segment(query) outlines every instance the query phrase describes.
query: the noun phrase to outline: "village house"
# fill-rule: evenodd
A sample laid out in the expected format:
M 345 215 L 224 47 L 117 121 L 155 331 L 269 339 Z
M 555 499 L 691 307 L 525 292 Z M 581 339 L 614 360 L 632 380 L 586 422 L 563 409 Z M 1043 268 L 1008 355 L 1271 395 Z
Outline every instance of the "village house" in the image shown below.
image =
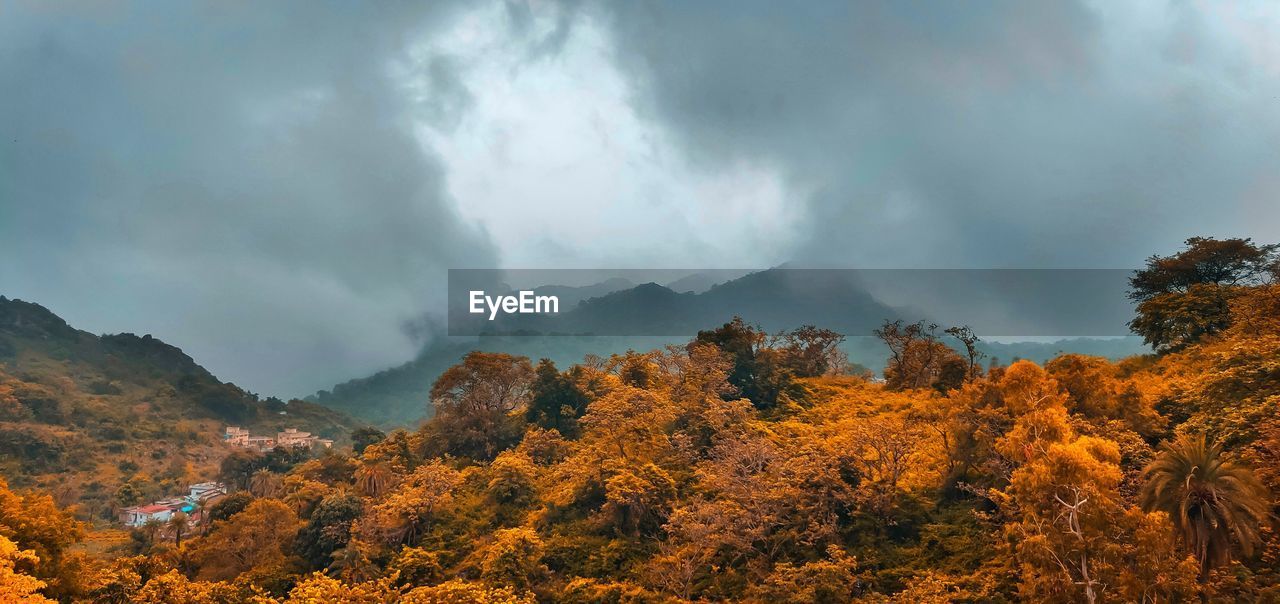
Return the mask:
M 265 452 L 270 450 L 276 446 L 276 439 L 266 436 L 252 436 L 248 430 L 237 426 L 228 426 L 225 430 L 223 437 L 224 442 L 236 447 L 252 449 Z
M 225 442 L 234 446 L 244 447 L 248 445 L 250 434 L 248 430 L 237 426 L 228 426 L 225 430 L 223 438 Z
M 144 505 L 127 507 L 120 510 L 117 519 L 123 524 L 130 527 L 140 527 L 152 522 L 168 522 L 176 512 L 181 512 L 191 517 L 192 524 L 198 524 L 202 519 L 199 515 L 199 511 L 227 494 L 226 486 L 212 481 L 190 485 L 188 494 L 181 497 L 163 500 Z
M 334 441 L 330 439 L 321 438 L 295 428 L 289 428 L 277 433 L 275 437 L 263 436 L 252 436 L 247 429 L 236 426 L 227 426 L 223 436 L 223 441 L 235 447 L 246 448 L 266 452 L 277 446 L 289 448 L 313 448 L 318 445 L 327 448 L 331 448 Z
M 332 448 L 333 441 L 329 439 L 324 439 L 316 437 L 307 432 L 298 431 L 296 428 L 289 428 L 284 431 L 277 433 L 276 442 L 279 446 L 288 447 L 312 447 L 317 444 L 327 448 Z
M 146 505 L 128 507 L 120 510 L 118 518 L 121 523 L 130 527 L 139 527 L 151 522 L 167 522 L 172 516 L 175 510 L 169 505 L 155 503 Z

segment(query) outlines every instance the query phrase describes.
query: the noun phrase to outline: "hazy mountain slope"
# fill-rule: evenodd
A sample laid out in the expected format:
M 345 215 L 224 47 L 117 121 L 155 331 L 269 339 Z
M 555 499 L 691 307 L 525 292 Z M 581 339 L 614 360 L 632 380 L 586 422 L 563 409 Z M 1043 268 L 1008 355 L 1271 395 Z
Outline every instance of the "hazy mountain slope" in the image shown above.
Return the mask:
M 583 301 L 592 298 L 627 289 L 636 285 L 625 278 L 611 278 L 601 282 L 585 286 L 573 286 L 555 285 L 537 286 L 538 295 L 548 295 L 557 297 L 562 311 L 573 308 Z
M 93 514 L 106 513 L 117 504 L 116 493 L 128 481 L 143 495 L 163 495 L 185 487 L 185 481 L 207 478 L 226 449 L 219 438 L 226 424 L 243 425 L 258 433 L 271 433 L 285 427 L 295 427 L 332 438 L 344 438 L 357 423 L 349 417 L 332 409 L 302 401 L 261 400 L 230 383 L 221 382 L 179 349 L 154 338 L 129 334 L 98 336 L 75 329 L 41 305 L 0 297 L 0 460 L 0 469 L 14 486 L 39 486 L 53 491 L 66 502 L 80 502 Z
M 587 354 L 596 354 L 604 356 L 629 349 L 648 350 L 671 344 L 682 344 L 688 340 L 684 337 L 595 337 L 585 336 L 503 337 L 494 336 L 474 338 L 440 338 L 424 348 L 414 360 L 366 377 L 354 379 L 335 385 L 332 389 L 319 392 L 307 399 L 337 409 L 378 425 L 389 427 L 415 424 L 433 414 L 428 394 L 433 382 L 447 368 L 459 362 L 466 353 L 473 350 L 504 352 L 534 359 L 550 358 L 563 368 L 582 361 Z
M 547 357 L 563 366 L 581 361 L 587 353 L 605 356 L 630 349 L 647 350 L 670 344 L 683 344 L 699 330 L 715 327 L 738 315 L 773 332 L 811 323 L 848 334 L 865 334 L 848 338 L 843 348 L 851 361 L 877 372 L 884 366 L 888 352 L 880 341 L 869 334 L 885 320 L 906 314 L 877 301 L 852 281 L 833 280 L 831 271 L 775 270 L 759 271 L 713 286 L 701 293 L 675 291 L 651 282 L 583 300 L 557 317 L 518 315 L 494 322 L 499 332 L 669 334 L 656 336 L 494 336 L 436 339 L 412 361 L 363 378 L 353 379 L 307 398 L 383 426 L 413 424 L 432 414 L 428 392 L 437 376 L 472 350 L 499 351 L 537 359 Z M 1055 342 L 981 343 L 982 352 L 1007 362 L 1019 357 L 1043 362 L 1062 350 L 1115 358 L 1145 352 L 1139 339 L 1103 340 L 1082 338 Z M 539 295 L 548 290 L 538 287 Z

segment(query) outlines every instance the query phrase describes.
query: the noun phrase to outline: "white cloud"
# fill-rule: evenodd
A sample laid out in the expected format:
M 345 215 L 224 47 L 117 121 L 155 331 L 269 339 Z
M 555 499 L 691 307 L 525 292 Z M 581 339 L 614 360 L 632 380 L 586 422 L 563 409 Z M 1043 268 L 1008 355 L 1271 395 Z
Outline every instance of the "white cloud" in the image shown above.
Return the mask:
M 448 188 L 463 217 L 484 224 L 507 267 L 545 267 L 764 266 L 777 262 L 800 217 L 788 203 L 789 191 L 776 172 L 761 164 L 740 163 L 706 173 L 691 166 L 663 127 L 641 117 L 632 105 L 631 85 L 615 65 L 607 32 L 586 16 L 573 25 L 557 54 L 531 56 L 531 50 L 557 31 L 559 15 L 550 7 L 535 7 L 531 23 L 517 23 L 502 6 L 485 6 L 460 19 L 455 27 L 415 49 L 397 70 L 409 93 L 431 100 L 450 94 L 438 81 L 448 78 L 430 67 L 446 60 L 471 103 L 460 120 L 441 120 L 435 105 L 426 107 L 419 120 L 418 135 L 440 158 L 447 171 Z

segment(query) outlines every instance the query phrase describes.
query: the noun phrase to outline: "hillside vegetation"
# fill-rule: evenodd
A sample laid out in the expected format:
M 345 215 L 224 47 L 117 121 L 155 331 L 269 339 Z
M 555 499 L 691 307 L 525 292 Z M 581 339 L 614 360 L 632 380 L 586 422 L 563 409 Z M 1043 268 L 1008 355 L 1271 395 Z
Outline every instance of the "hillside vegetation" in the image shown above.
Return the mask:
M 116 507 L 135 504 L 183 491 L 187 483 L 212 478 L 227 448 L 220 441 L 224 426 L 234 423 L 268 434 L 287 426 L 343 438 L 355 423 L 339 412 L 301 401 L 262 400 L 229 383 L 219 381 L 179 349 L 152 337 L 127 334 L 98 336 L 75 329 L 38 304 L 0 298 L 0 470 L 12 486 L 33 487 L 53 493 L 59 504 L 78 504 L 83 517 L 108 518 Z
M 430 386 L 435 418 L 414 431 L 358 430 L 348 452 L 258 469 L 244 477 L 243 490 L 216 507 L 212 526 L 186 538 L 139 538 L 127 556 L 86 556 L 73 550 L 80 526 L 40 494 L 0 489 L 0 583 L 15 593 L 115 602 L 1051 602 L 1278 601 L 1280 595 L 1280 539 L 1274 523 L 1280 487 L 1280 285 L 1273 285 L 1275 248 L 1222 249 L 1210 240 L 1191 240 L 1180 269 L 1156 257 L 1135 279 L 1136 329 L 1160 352 L 1119 361 L 1068 353 L 1045 362 L 990 363 L 967 330 L 896 321 L 876 330 L 891 353 L 881 381 L 842 373 L 838 334 L 812 327 L 772 336 L 738 319 L 703 332 L 683 346 L 586 359 L 568 368 L 502 353 L 472 352 Z M 966 344 L 961 352 L 941 341 L 945 333 Z

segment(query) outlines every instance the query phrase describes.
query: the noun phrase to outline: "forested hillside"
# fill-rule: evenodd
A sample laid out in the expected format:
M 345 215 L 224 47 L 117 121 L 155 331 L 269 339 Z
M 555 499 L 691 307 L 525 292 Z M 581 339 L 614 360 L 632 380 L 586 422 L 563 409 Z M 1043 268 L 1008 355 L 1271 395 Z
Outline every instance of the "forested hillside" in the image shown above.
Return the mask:
M 876 330 L 890 353 L 881 381 L 845 373 L 835 332 L 809 327 L 771 335 L 738 319 L 704 331 L 681 346 L 588 359 L 568 367 L 502 353 L 473 352 L 442 374 L 426 394 L 438 409 L 433 419 L 416 430 L 358 430 L 346 452 L 254 471 L 199 532 L 141 535 L 128 550 L 88 557 L 76 551 L 77 523 L 38 495 L 0 490 L 0 582 L 13 593 L 116 602 L 1099 602 L 1276 601 L 1280 596 L 1280 539 L 1275 523 L 1280 481 L 1280 286 L 1275 284 L 1275 248 L 1239 241 L 1192 240 L 1179 256 L 1152 259 L 1134 278 L 1135 330 L 1159 352 L 1121 361 L 1068 353 L 1045 362 L 990 362 L 969 330 L 895 321 Z M 961 351 L 941 341 L 946 334 L 962 342 Z
M 220 442 L 223 428 L 230 423 L 266 433 L 291 426 L 342 439 L 356 424 L 341 413 L 304 401 L 261 400 L 230 383 L 221 382 L 179 349 L 152 337 L 127 334 L 98 336 L 75 329 L 47 309 L 36 304 L 0 297 L 0 460 L 0 471 L 12 487 L 34 487 L 53 493 L 60 504 L 78 504 L 84 517 L 109 517 L 116 507 L 148 501 L 185 489 L 188 482 L 212 479 L 227 448 Z

